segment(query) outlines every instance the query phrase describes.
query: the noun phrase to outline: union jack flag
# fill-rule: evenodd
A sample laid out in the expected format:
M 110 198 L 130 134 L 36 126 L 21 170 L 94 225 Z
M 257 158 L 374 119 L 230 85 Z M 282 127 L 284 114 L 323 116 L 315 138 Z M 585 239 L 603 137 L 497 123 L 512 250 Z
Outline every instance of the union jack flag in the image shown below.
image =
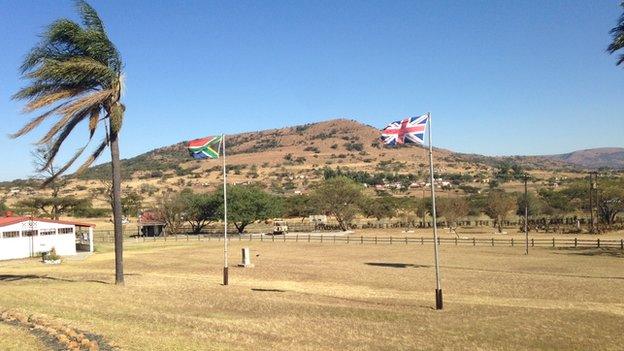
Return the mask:
M 428 114 L 419 116 L 406 118 L 400 121 L 396 121 L 391 123 L 382 130 L 381 141 L 388 145 L 393 146 L 398 144 L 411 143 L 424 144 L 424 135 L 428 119 Z

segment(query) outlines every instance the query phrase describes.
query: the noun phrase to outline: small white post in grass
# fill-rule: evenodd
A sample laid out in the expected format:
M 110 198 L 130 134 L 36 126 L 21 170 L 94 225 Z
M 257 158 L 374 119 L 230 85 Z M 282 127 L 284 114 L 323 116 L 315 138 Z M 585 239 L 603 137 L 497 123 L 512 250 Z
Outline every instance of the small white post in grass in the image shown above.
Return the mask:
M 242 257 L 242 261 L 240 265 L 239 263 L 239 267 L 245 267 L 245 268 L 249 267 L 253 267 L 253 265 L 251 262 L 251 258 L 250 249 L 247 247 L 245 247 L 241 249 Z

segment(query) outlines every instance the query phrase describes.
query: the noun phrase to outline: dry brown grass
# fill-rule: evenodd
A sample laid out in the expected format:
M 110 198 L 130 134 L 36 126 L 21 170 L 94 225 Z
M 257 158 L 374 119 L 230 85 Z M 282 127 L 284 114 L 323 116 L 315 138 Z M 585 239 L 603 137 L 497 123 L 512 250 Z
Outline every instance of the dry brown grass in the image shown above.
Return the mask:
M 254 269 L 231 268 L 231 286 L 221 286 L 221 245 L 217 241 L 126 244 L 126 287 L 113 286 L 113 255 L 109 246 L 85 261 L 68 261 L 57 267 L 44 266 L 34 260 L 3 262 L 0 266 L 3 272 L 0 307 L 21 309 L 27 313 L 42 313 L 61 320 L 68 325 L 102 335 L 111 343 L 125 350 L 265 350 L 337 350 L 490 349 L 505 350 L 532 349 L 620 349 L 624 339 L 621 330 L 624 320 L 622 256 L 586 251 L 536 249 L 527 257 L 522 254 L 522 248 L 441 247 L 442 273 L 446 307 L 444 311 L 432 310 L 434 281 L 431 245 L 385 245 L 231 242 L 232 262 L 238 261 L 241 244 L 252 246 Z M 0 333 L 0 349 L 13 340 Z
M 34 336 L 29 333 L 27 329 L 11 325 L 0 323 L 0 348 L 4 351 L 23 351 L 27 350 L 32 351 L 46 350 L 46 347 Z

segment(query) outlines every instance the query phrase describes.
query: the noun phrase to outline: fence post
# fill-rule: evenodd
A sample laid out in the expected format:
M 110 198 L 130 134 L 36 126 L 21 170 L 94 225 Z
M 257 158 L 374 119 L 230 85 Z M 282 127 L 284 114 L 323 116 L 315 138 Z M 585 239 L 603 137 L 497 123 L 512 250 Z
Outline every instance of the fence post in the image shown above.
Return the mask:
M 378 238 L 377 240 L 377 236 L 375 236 L 374 239 L 375 244 L 377 244 Z
M 265 236 L 261 233 L 260 235 L 261 241 L 262 243 L 263 241 L 263 237 Z
M 511 244 L 512 248 L 514 245 L 514 240 L 515 239 L 511 238 Z
M 311 236 L 312 235 L 308 234 L 308 242 L 312 241 L 311 240 Z
M 336 241 L 336 236 L 334 233 L 333 238 L 333 243 L 337 242 Z
M 476 239 L 477 238 L 473 237 L 473 246 L 476 246 Z
M 361 239 L 360 243 L 363 244 L 363 236 L 361 236 Z
M 454 240 L 456 247 L 458 244 L 458 238 L 456 237 L 455 236 Z
M 621 251 L 622 250 L 624 250 L 624 239 L 621 239 L 620 244 Z
M 597 242 L 597 247 L 600 248 L 600 240 L 598 237 Z
M 494 238 L 491 238 L 491 244 L 493 248 L 495 244 Z
M 346 243 L 349 244 L 350 240 L 350 236 L 347 235 L 346 238 Z
M 296 234 L 296 242 L 298 242 L 298 236 L 300 235 Z
M 578 244 L 578 240 L 575 236 L 574 241 L 574 247 L 576 248 Z
M 531 238 L 531 247 L 534 247 L 534 238 Z
M 272 235 L 272 242 L 276 241 L 275 240 L 275 235 L 276 234 Z
M 405 239 L 405 243 L 407 246 L 408 242 L 408 238 L 406 235 Z
M 424 237 L 421 236 L 421 245 L 424 245 Z
M 286 233 L 284 233 L 283 236 L 283 242 L 286 242 Z
M 393 242 L 393 238 L 394 237 L 390 236 L 390 244 L 394 243 Z
M 188 242 L 189 240 L 189 235 L 190 234 L 186 233 L 186 238 Z
M 556 245 L 555 244 L 555 239 L 553 236 L 552 242 L 552 246 L 554 249 Z

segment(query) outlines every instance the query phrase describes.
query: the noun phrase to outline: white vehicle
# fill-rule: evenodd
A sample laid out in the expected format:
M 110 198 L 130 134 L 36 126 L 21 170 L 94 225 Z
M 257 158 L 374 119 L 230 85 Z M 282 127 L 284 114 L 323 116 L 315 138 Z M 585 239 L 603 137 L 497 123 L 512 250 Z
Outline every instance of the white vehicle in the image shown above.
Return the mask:
M 284 234 L 288 232 L 288 227 L 286 222 L 280 219 L 276 219 L 275 221 L 274 219 L 273 234 L 274 235 Z

